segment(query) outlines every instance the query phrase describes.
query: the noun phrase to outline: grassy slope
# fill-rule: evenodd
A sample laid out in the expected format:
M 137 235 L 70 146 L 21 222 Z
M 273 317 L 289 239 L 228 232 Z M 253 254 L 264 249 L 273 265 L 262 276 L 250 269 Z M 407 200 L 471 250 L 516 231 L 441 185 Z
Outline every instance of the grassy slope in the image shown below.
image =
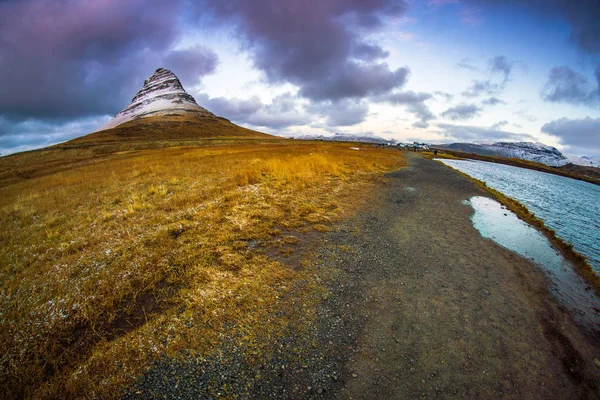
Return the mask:
M 157 122 L 138 131 L 135 124 L 89 136 L 49 149 L 0 159 L 0 311 L 0 398 L 38 397 L 114 397 L 158 356 L 178 356 L 183 350 L 203 358 L 215 350 L 223 333 L 233 336 L 252 358 L 267 357 L 270 343 L 288 328 L 300 333 L 304 326 L 296 317 L 289 294 L 292 290 L 309 311 L 313 294 L 320 290 L 306 263 L 292 270 L 270 255 L 290 256 L 301 237 L 321 231 L 360 202 L 371 181 L 387 171 L 406 165 L 402 155 L 397 151 L 364 147 L 359 152 L 342 143 L 318 143 L 272 140 L 241 128 L 230 127 L 233 136 L 211 131 L 216 125 L 197 126 L 198 132 L 206 132 L 205 142 L 185 130 Z M 288 309 L 281 318 L 270 317 Z M 149 140 L 158 128 L 157 141 Z M 244 140 L 234 133 L 248 133 Z
M 243 140 L 267 141 L 282 140 L 273 136 L 240 127 L 222 118 L 216 117 L 186 118 L 178 116 L 150 117 L 127 122 L 113 129 L 97 132 L 63 143 L 43 149 L 20 153 L 0 158 L 0 187 L 27 179 L 46 175 L 78 166 L 91 164 L 104 159 L 112 154 L 154 148 L 161 148 L 186 145 L 215 145 Z

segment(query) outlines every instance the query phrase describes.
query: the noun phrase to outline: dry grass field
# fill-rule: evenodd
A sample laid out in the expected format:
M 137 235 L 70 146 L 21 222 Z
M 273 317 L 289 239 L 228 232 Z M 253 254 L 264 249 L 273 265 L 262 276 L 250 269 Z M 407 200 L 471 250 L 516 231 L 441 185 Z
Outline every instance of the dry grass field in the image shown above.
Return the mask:
M 158 357 L 175 357 L 183 353 L 208 357 L 225 333 L 243 344 L 248 358 L 267 357 L 272 342 L 291 324 L 302 330 L 302 323 L 281 310 L 297 307 L 298 298 L 302 303 L 304 316 L 310 320 L 310 302 L 321 289 L 306 259 L 293 269 L 278 260 L 300 251 L 301 238 L 316 236 L 367 199 L 368 188 L 386 172 L 406 166 L 406 161 L 398 151 L 361 146 L 358 152 L 345 143 L 318 143 L 287 141 L 214 142 L 210 145 L 160 148 L 83 146 L 85 138 L 77 146 L 63 145 L 50 151 L 29 153 L 0 159 L 0 398 L 114 398 Z

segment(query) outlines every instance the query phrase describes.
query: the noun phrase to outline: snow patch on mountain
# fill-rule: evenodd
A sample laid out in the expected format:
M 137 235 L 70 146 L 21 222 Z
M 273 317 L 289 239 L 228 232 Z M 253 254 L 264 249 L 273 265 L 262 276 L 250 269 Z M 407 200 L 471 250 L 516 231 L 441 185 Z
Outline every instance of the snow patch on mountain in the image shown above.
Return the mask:
M 112 119 L 97 130 L 99 131 L 113 128 L 128 121 L 140 118 L 158 115 L 178 115 L 191 114 L 211 116 L 214 115 L 197 104 L 194 98 L 186 92 L 175 74 L 167 69 L 159 68 L 145 81 L 143 87 L 135 96 L 127 107 L 121 111 Z
M 498 142 L 489 144 L 461 143 L 454 143 L 446 145 L 439 145 L 435 147 L 488 156 L 494 156 L 508 158 L 514 158 L 532 161 L 555 167 L 560 167 L 572 162 L 555 147 L 545 145 L 541 143 L 525 142 Z

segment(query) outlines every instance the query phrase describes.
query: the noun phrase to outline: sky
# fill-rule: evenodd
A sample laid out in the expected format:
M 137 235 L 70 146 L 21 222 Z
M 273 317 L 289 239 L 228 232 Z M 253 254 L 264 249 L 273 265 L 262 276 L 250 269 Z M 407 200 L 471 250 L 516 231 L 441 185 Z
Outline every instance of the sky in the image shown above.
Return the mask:
M 240 125 L 268 133 L 286 136 L 348 134 L 373 135 L 409 142 L 449 143 L 458 142 L 535 141 L 556 147 L 567 154 L 600 157 L 600 0 L 140 0 L 0 0 L 0 155 L 43 147 L 92 132 L 128 105 L 145 80 L 159 67 L 171 69 L 201 106 Z

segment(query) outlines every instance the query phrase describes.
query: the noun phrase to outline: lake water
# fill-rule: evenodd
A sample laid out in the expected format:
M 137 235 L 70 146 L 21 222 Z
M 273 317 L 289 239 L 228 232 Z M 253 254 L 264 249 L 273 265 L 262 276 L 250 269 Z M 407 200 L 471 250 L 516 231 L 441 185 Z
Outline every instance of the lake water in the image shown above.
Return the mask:
M 474 208 L 474 213 L 471 218 L 474 226 L 482 235 L 532 261 L 541 266 L 546 275 L 550 280 L 550 291 L 560 303 L 570 311 L 572 316 L 580 325 L 589 330 L 596 336 L 600 334 L 600 300 L 589 287 L 585 281 L 575 271 L 571 263 L 564 258 L 561 253 L 557 252 L 543 234 L 522 220 L 500 203 L 487 197 L 476 196 L 464 202 Z
M 490 187 L 499 191 L 523 204 L 549 227 L 556 231 L 557 236 L 574 246 L 575 251 L 585 256 L 594 270 L 600 274 L 600 186 L 585 182 L 537 171 L 500 164 L 478 161 L 437 159 L 441 162 L 484 182 Z

